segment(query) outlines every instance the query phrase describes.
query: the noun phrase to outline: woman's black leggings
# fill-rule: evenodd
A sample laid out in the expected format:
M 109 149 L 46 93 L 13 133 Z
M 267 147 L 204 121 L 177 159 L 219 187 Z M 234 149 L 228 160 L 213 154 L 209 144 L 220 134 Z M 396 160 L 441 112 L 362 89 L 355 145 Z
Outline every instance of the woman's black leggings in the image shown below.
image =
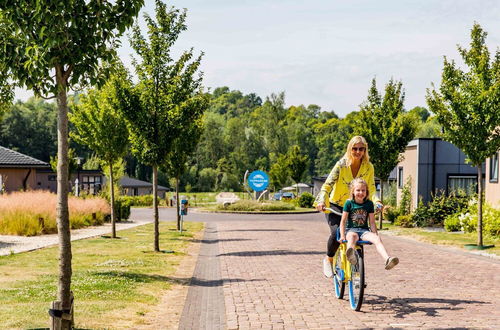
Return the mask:
M 330 230 L 330 236 L 327 243 L 327 256 L 333 258 L 340 244 L 336 238 L 337 232 L 337 228 L 339 228 L 341 220 L 341 216 L 337 215 L 332 213 L 325 214 L 327 222 L 329 226 Z M 333 209 L 342 213 L 342 209 L 339 205 L 332 204 L 330 207 Z

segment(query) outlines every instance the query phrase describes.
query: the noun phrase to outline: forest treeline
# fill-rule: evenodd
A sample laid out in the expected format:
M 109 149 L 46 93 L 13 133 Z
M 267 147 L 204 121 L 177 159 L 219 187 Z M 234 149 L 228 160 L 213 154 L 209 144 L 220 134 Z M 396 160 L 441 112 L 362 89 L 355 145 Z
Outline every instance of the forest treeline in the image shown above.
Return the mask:
M 273 173 L 273 183 L 276 189 L 294 182 L 289 175 L 280 175 L 286 172 L 286 164 L 294 148 L 304 156 L 306 161 L 306 169 L 301 177 L 301 181 L 309 182 L 313 176 L 326 175 L 341 156 L 348 141 L 355 132 L 360 119 L 360 111 L 352 111 L 343 118 L 339 117 L 334 111 L 323 110 L 317 104 L 285 106 L 285 93 L 272 94 L 264 99 L 254 93 L 246 94 L 228 87 L 220 87 L 208 92 L 210 105 L 204 116 L 204 130 L 196 150 L 188 160 L 188 169 L 180 181 L 182 191 L 241 191 L 245 172 L 259 169 Z M 25 102 L 17 101 L 5 115 L 0 125 L 0 145 L 20 152 L 47 162 L 57 154 L 57 131 L 56 104 L 41 99 L 31 98 Z M 408 111 L 419 126 L 416 137 L 437 137 L 440 133 L 440 126 L 428 110 L 422 107 L 416 107 Z M 143 180 L 151 181 L 151 169 L 141 164 L 129 153 L 125 158 L 127 175 Z M 93 153 L 86 147 L 70 140 L 70 146 L 74 151 L 74 155 L 90 160 Z M 159 184 L 170 187 L 173 185 L 166 172 L 159 169 Z M 88 169 L 96 161 L 83 166 Z M 73 102 L 78 102 L 78 97 L 72 97 Z

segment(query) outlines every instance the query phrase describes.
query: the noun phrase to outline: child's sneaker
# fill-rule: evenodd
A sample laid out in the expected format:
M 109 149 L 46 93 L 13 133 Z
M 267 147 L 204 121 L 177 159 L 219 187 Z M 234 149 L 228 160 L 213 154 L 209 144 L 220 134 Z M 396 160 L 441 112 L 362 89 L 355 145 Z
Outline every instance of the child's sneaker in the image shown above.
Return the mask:
M 328 257 L 325 257 L 323 260 L 323 268 L 324 276 L 328 278 L 329 278 L 333 277 L 333 271 L 332 264 L 328 259 Z
M 347 258 L 352 265 L 356 265 L 357 263 L 357 259 L 355 253 L 356 253 L 354 248 L 348 248 L 346 252 L 346 254 Z
M 388 270 L 392 269 L 395 266 L 399 263 L 399 259 L 396 257 L 388 257 L 385 264 L 385 269 Z

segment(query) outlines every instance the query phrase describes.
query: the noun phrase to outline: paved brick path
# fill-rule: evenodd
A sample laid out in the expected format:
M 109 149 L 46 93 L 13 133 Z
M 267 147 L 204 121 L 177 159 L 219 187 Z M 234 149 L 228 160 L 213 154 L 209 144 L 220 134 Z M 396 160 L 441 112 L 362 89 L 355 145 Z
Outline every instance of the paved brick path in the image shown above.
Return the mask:
M 400 258 L 400 264 L 390 272 L 383 269 L 383 261 L 372 246 L 366 248 L 367 285 L 362 312 L 352 312 L 347 300 L 337 300 L 333 293 L 331 281 L 323 277 L 321 266 L 328 230 L 324 222 L 315 220 L 301 221 L 285 221 L 283 217 L 261 220 L 252 220 L 235 216 L 233 221 L 209 222 L 200 254 L 200 264 L 195 272 L 196 277 L 190 289 L 181 321 L 181 329 L 200 317 L 200 311 L 217 314 L 222 306 L 226 312 L 199 327 L 209 329 L 293 329 L 426 328 L 483 328 L 500 329 L 500 260 L 388 236 L 383 238 L 389 253 Z M 204 290 L 211 297 L 202 297 L 192 290 Z M 211 299 L 213 307 L 209 312 L 206 306 L 206 299 Z M 222 287 L 224 300 L 214 286 Z M 220 282 L 212 276 L 220 272 Z M 207 281 L 211 285 L 200 285 L 200 281 Z M 208 316 L 204 314 L 203 319 L 208 321 Z
M 192 303 L 185 304 L 178 329 L 222 329 L 225 327 L 224 300 L 224 294 L 222 288 L 222 282 L 220 270 L 218 242 L 217 235 L 217 224 L 207 224 L 204 237 L 201 243 L 200 252 L 186 300 Z

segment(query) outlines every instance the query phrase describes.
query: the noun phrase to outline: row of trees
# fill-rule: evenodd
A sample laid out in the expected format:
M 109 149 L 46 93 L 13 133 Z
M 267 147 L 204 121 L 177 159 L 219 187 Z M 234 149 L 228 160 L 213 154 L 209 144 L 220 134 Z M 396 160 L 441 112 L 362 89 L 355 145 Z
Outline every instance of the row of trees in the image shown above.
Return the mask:
M 3 46 L 0 52 L 0 81 L 1 111 L 11 100 L 14 85 L 31 89 L 38 96 L 57 99 L 57 220 L 59 240 L 59 270 L 58 301 L 49 312 L 58 319 L 57 328 L 71 329 L 71 295 L 72 259 L 68 207 L 68 89 L 93 87 L 77 101 L 70 114 L 75 129 L 70 133 L 74 140 L 88 147 L 109 167 L 110 177 L 113 237 L 117 237 L 114 228 L 113 166 L 124 156 L 129 142 L 135 158 L 153 168 L 154 193 L 156 197 L 158 167 L 163 166 L 168 170 L 186 159 L 177 156 L 180 147 L 187 154 L 192 151 L 199 135 L 201 116 L 207 105 L 206 97 L 202 90 L 202 76 L 198 71 L 201 55 L 193 59 L 193 49 L 183 53 L 177 61 L 172 58 L 171 49 L 181 32 L 185 30 L 186 12 L 168 8 L 161 0 L 156 1 L 156 17 L 145 16 L 148 34 L 144 37 L 137 23 L 133 27 L 130 42 L 138 57 L 133 60 L 136 83 L 120 63 L 115 50 L 120 36 L 132 25 L 144 1 L 82 1 L 68 3 L 49 1 L 4 1 L 0 6 L 0 38 Z M 154 250 L 159 252 L 158 205 L 155 197 L 155 220 Z M 173 175 L 181 175 L 172 169 Z
M 284 94 L 271 95 L 263 102 L 261 98 L 254 94 L 245 95 L 241 92 L 224 87 L 217 88 L 204 94 L 208 109 L 196 125 L 203 126 L 196 150 L 187 160 L 180 182 L 180 190 L 204 191 L 243 190 L 241 185 L 245 171 L 259 169 L 267 171 L 271 174 L 272 188 L 277 189 L 296 181 L 285 168 L 292 150 L 300 150 L 297 154 L 306 162 L 305 168 L 298 176 L 298 181 L 310 181 L 311 177 L 326 175 L 345 151 L 346 141 L 356 132 L 370 137 L 370 133 L 360 130 L 372 118 L 380 122 L 372 124 L 380 127 L 378 131 L 387 133 L 384 127 L 397 124 L 392 122 L 394 110 L 405 116 L 399 120 L 407 125 L 418 126 L 417 137 L 438 137 L 441 127 L 425 108 L 417 107 L 409 111 L 403 110 L 404 94 L 401 82 L 390 81 L 380 93 L 373 79 L 367 99 L 362 105 L 362 111 L 353 111 L 341 119 L 332 111 L 322 111 L 315 105 L 284 107 Z M 55 105 L 39 99 L 31 99 L 26 102 L 16 102 L 0 124 L 0 144 L 45 161 L 56 153 L 56 126 Z M 127 175 L 151 182 L 151 167 L 141 163 L 130 147 L 125 154 Z M 76 155 L 89 159 L 94 151 L 73 137 L 69 142 Z M 161 166 L 158 171 L 159 185 L 175 187 L 176 176 Z M 70 97 L 70 104 L 85 103 L 89 96 L 80 94 L 76 97 Z M 83 166 L 91 170 L 96 162 L 90 161 Z M 74 117 L 70 117 L 70 128 L 75 130 Z M 374 138 L 369 148 L 377 148 Z M 393 103 L 398 105 L 397 110 L 389 108 Z M 78 108 L 71 106 L 70 113 Z M 273 117 L 277 112 L 282 118 Z M 398 102 L 391 101 L 399 96 Z M 190 139 L 183 139 L 187 144 Z M 387 123 L 382 125 L 382 119 Z M 190 136 L 197 137 L 191 132 Z M 184 150 L 189 148 L 179 147 Z

